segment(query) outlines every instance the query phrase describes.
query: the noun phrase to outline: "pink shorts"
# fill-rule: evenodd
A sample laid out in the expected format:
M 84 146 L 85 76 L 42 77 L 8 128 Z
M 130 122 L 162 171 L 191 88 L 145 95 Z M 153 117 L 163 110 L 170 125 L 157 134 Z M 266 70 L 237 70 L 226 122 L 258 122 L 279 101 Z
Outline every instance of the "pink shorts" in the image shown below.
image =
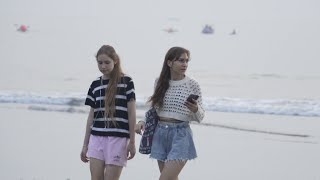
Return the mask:
M 120 166 L 126 166 L 127 162 L 127 148 L 129 139 L 127 138 L 118 137 L 106 136 L 100 136 L 90 135 L 89 143 L 88 148 L 88 154 L 87 154 L 89 158 L 93 158 L 101 160 L 105 162 L 105 164 L 108 164 Z

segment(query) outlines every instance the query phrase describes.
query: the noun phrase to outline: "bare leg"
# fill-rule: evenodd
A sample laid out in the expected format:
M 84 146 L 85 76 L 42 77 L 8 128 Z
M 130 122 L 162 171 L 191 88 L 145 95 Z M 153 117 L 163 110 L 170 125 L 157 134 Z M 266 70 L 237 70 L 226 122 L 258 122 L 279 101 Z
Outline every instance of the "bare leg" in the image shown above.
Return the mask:
M 164 163 L 165 164 L 163 161 L 159 161 L 158 159 L 158 165 L 160 173 L 161 173 L 164 167 Z
M 90 158 L 90 168 L 91 176 L 91 180 L 103 180 L 105 165 L 104 161 L 93 158 Z
M 160 178 L 160 180 L 178 180 L 178 176 L 182 169 L 185 165 L 187 161 L 169 161 L 162 164 L 158 162 L 159 168 L 161 173 Z M 161 171 L 161 167 L 163 165 L 162 169 Z
M 104 180 L 119 180 L 122 170 L 123 167 L 122 166 L 110 165 L 106 165 L 105 176 L 104 175 Z

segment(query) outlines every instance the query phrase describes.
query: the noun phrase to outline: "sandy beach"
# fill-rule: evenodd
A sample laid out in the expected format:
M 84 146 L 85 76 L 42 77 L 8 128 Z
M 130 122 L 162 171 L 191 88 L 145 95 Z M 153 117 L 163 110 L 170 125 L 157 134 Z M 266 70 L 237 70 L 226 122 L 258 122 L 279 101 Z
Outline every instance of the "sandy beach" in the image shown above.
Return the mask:
M 213 125 L 209 126 L 192 124 L 193 133 L 199 156 L 196 160 L 188 162 L 180 177 L 182 180 L 209 179 L 229 180 L 233 179 L 286 180 L 315 180 L 320 178 L 318 168 L 320 164 L 319 146 L 320 135 L 318 129 L 320 123 L 319 118 L 300 118 L 281 116 L 268 116 L 262 117 L 259 115 L 241 114 L 215 113 L 209 112 L 206 117 L 204 123 L 212 119 Z M 82 145 L 86 118 L 87 114 L 50 112 L 29 110 L 27 106 L 7 105 L 0 107 L 2 118 L 0 122 L 0 138 L 2 159 L 0 163 L 0 179 L 13 180 L 84 180 L 90 178 L 89 165 L 81 162 L 79 156 Z M 150 160 L 148 156 L 137 153 L 135 158 L 129 162 L 122 175 L 122 180 L 137 179 L 156 180 L 159 176 L 156 160 Z M 252 129 L 271 132 L 278 132 L 290 134 L 308 135 L 308 137 L 298 137 L 286 135 L 279 135 L 262 132 L 247 131 Z M 136 147 L 139 145 L 140 136 L 136 135 Z M 237 127 L 237 129 L 229 127 Z

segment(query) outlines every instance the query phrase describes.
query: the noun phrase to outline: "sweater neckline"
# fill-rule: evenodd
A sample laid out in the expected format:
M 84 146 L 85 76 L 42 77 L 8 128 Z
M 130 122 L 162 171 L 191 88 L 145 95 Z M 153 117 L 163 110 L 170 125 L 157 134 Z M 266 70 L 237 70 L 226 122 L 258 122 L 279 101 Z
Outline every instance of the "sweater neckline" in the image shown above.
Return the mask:
M 188 79 L 188 78 L 186 75 L 183 79 L 179 80 L 170 80 L 169 83 L 171 85 L 180 85 L 185 83 Z

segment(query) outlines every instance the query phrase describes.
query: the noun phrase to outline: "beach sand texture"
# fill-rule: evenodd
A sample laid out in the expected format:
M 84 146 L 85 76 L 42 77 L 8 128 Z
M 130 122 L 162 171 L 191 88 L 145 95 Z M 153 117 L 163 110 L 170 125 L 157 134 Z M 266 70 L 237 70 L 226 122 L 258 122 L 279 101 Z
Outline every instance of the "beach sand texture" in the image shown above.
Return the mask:
M 205 179 L 221 179 L 225 180 L 238 179 L 283 180 L 319 179 L 319 173 L 318 168 L 320 164 L 319 146 L 320 134 L 318 130 L 320 123 L 318 118 L 300 118 L 270 116 L 260 117 L 259 115 L 241 114 L 207 113 L 206 119 L 217 119 L 215 126 L 191 125 L 199 157 L 195 160 L 188 162 L 180 177 L 184 180 Z M 43 180 L 72 179 L 79 180 L 90 179 L 89 166 L 81 162 L 79 154 L 81 150 L 86 116 L 85 114 L 79 114 L 48 112 L 28 110 L 26 106 L 15 108 L 0 108 L 1 115 L 0 128 L 0 138 L 2 159 L 0 163 L 0 179 L 15 180 Z M 137 153 L 135 158 L 129 162 L 122 175 L 121 179 L 158 179 L 159 175 L 156 161 L 151 159 L 147 156 Z M 299 135 L 306 135 L 309 137 L 302 137 L 271 134 L 277 132 Z M 139 146 L 140 135 L 136 137 L 136 147 Z M 268 133 L 246 131 L 253 130 L 268 131 Z M 249 121 L 243 124 L 243 120 L 253 120 L 253 123 Z M 243 130 L 229 128 L 233 126 Z M 228 128 L 220 126 L 228 126 Z

